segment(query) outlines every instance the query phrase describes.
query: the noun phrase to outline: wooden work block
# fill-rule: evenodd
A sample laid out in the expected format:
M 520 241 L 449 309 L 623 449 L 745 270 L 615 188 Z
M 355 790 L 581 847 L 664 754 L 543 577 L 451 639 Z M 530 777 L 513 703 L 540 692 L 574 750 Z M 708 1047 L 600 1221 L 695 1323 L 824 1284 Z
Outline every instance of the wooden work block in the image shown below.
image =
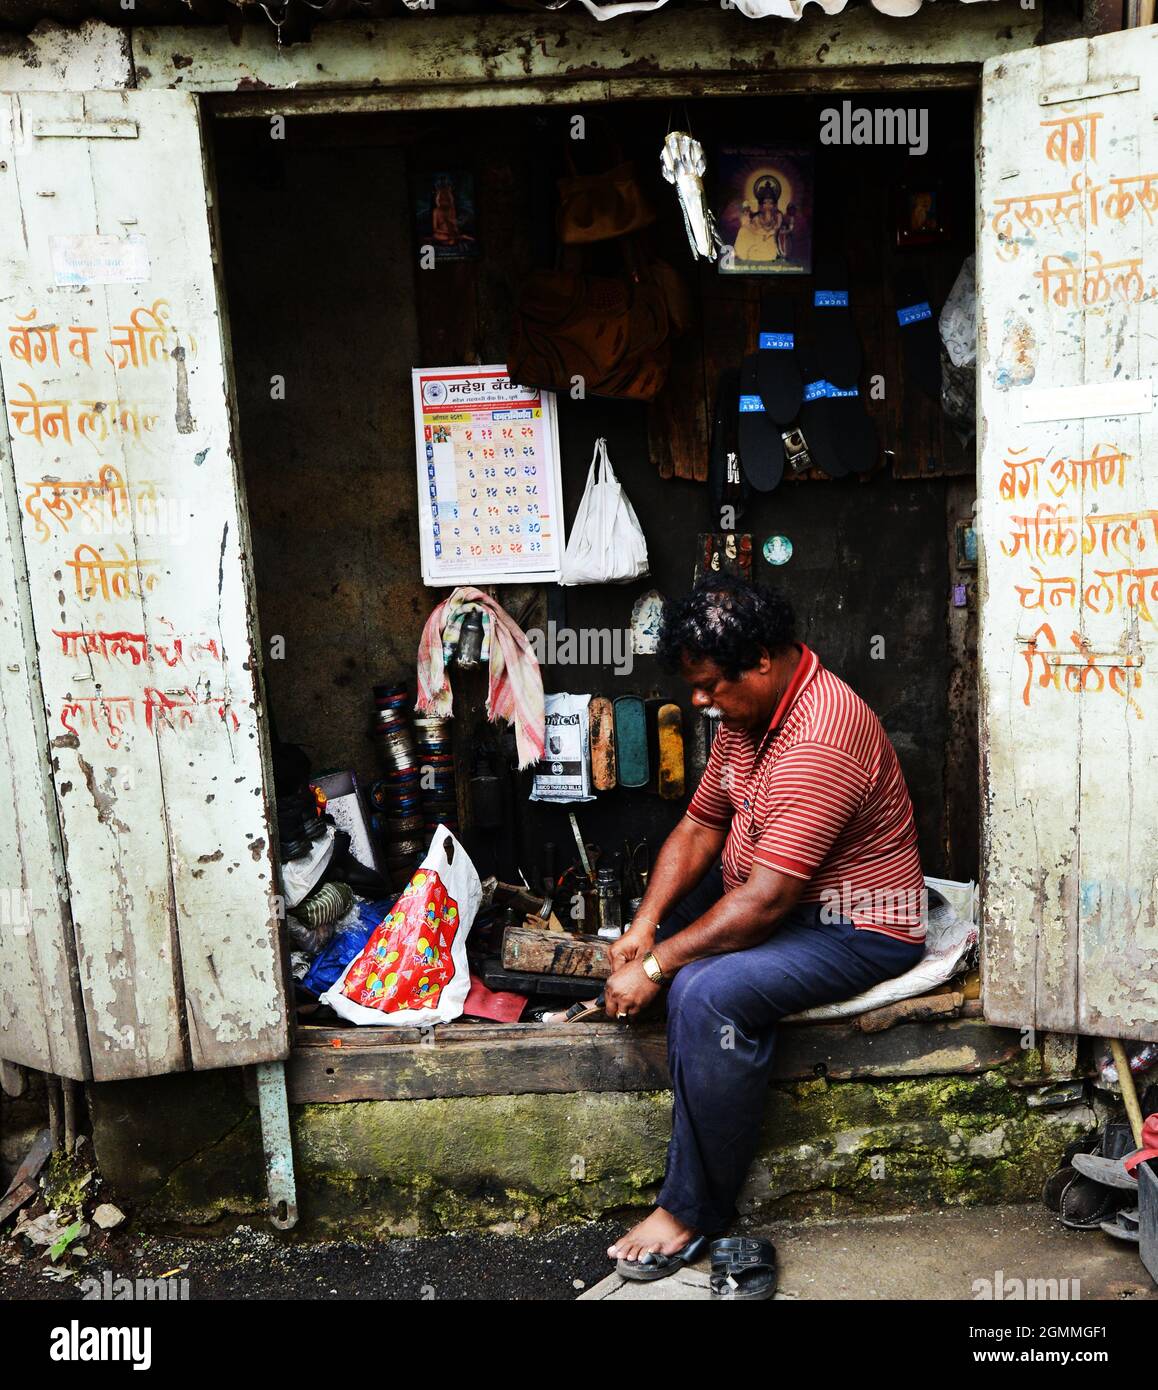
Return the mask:
M 589 978 L 594 980 L 607 979 L 612 972 L 608 953 L 609 942 L 595 936 L 573 935 L 527 929 L 520 926 L 508 926 L 503 933 L 502 962 L 505 969 L 539 974 Z

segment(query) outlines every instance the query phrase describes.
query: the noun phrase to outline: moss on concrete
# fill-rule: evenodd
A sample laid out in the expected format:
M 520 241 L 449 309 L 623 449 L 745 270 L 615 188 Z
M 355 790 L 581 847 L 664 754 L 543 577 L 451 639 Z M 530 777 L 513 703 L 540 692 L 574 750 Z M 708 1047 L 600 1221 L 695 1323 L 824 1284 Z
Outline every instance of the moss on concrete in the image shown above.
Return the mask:
M 1094 1126 L 1094 1112 L 1086 1105 L 1032 1109 L 1006 1072 L 991 1071 L 977 1076 L 947 1076 L 908 1081 L 828 1085 L 824 1080 L 774 1091 L 765 1122 L 759 1154 L 745 1189 L 742 1208 L 777 1215 L 813 1215 L 839 1207 L 844 1212 L 897 1211 L 934 1201 L 956 1205 L 1035 1198 L 1065 1144 Z
M 645 1202 L 661 1176 L 668 1133 L 670 1100 L 666 1093 L 585 1093 L 303 1106 L 295 1112 L 295 1153 L 300 1185 L 330 1189 L 315 1214 L 324 1220 L 347 1223 L 358 1211 L 374 1231 L 423 1231 L 512 1224 L 529 1229 L 543 1221 L 589 1218 L 605 1210 Z
M 62 1148 L 52 1153 L 43 1172 L 43 1194 L 48 1207 L 65 1216 L 74 1217 L 83 1214 L 85 1199 L 92 1196 L 91 1189 L 95 1173 L 95 1165 L 91 1149 L 86 1144 L 81 1151 L 69 1155 Z
M 474 1228 L 512 1230 L 587 1218 L 653 1200 L 662 1176 L 669 1129 L 670 1094 L 662 1092 L 534 1095 L 308 1105 L 293 1108 L 295 1163 L 304 1233 L 418 1234 Z M 772 1088 L 757 1158 L 740 1205 L 775 1217 L 900 1211 L 935 1202 L 955 1205 L 1034 1198 L 1065 1143 L 1094 1124 L 1094 1115 L 1085 1105 L 1032 1110 L 1007 1069 L 985 1073 L 892 1081 L 829 1082 L 823 1079 Z M 224 1097 L 212 1120 L 201 1091 L 195 1148 L 165 1139 L 167 1158 L 141 1153 L 141 1129 L 132 1153 L 119 1123 L 116 1142 L 102 1147 L 100 1126 L 94 1134 L 106 1176 L 119 1180 L 104 1161 L 106 1152 L 118 1167 L 142 1158 L 151 1178 L 136 1211 L 144 1222 L 203 1222 L 265 1210 L 258 1116 L 234 1092 Z M 122 1091 L 115 1118 L 125 1120 Z

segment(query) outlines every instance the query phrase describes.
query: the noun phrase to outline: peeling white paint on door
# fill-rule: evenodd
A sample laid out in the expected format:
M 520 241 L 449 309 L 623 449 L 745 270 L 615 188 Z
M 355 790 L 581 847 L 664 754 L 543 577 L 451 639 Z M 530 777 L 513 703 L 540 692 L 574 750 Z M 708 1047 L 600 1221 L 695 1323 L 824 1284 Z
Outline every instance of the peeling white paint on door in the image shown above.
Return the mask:
M 255 1062 L 285 1056 L 288 1038 L 259 731 L 244 521 L 233 445 L 196 98 L 180 93 L 131 93 L 9 95 L 11 137 L 0 173 L 0 366 L 93 1071 L 97 1080 Z M 149 279 L 117 273 L 117 256 L 100 260 L 88 284 L 60 285 L 51 250 L 58 237 L 144 239 Z
M 0 1057 L 39 1069 L 81 1080 L 88 1074 L 87 1052 L 52 781 L 50 774 L 16 492 L 4 429 L 0 429 L 0 766 L 5 772 L 0 784 Z
M 1139 1039 L 1158 1039 L 1158 545 L 1158 421 L 1148 383 L 1158 370 L 1158 32 L 1149 28 L 1037 49 L 986 63 L 982 95 L 979 248 L 979 400 L 982 623 L 981 646 L 984 815 L 983 964 L 986 1017 L 999 1024 Z M 1052 416 L 1041 407 L 1059 387 L 1067 400 Z

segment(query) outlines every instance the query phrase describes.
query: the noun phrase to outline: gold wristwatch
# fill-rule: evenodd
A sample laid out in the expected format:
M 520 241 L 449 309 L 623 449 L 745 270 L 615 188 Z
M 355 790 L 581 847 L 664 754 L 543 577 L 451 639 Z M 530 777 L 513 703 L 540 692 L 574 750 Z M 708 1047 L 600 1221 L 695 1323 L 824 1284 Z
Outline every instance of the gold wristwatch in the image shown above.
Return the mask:
M 642 957 L 641 964 L 648 977 L 653 983 L 660 984 L 666 982 L 667 977 L 663 973 L 662 969 L 653 953 L 649 951 Z

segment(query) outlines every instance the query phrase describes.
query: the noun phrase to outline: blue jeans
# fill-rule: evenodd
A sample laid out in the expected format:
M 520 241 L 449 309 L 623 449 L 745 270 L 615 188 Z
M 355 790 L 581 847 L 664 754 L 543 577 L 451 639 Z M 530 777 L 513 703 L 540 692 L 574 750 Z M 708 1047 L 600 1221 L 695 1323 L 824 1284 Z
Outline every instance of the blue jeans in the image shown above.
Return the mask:
M 723 1231 L 735 1216 L 735 1202 L 756 1149 L 768 1089 L 779 1019 L 813 1006 L 851 998 L 881 981 L 905 973 L 923 957 L 925 947 L 850 925 L 846 920 L 822 922 L 819 903 L 796 907 L 761 945 L 693 962 L 676 972 L 667 1000 L 668 1059 L 674 1094 L 672 1133 L 659 1205 L 702 1234 Z M 722 872 L 718 864 L 660 925 L 656 940 L 668 939 L 716 903 L 723 892 Z

